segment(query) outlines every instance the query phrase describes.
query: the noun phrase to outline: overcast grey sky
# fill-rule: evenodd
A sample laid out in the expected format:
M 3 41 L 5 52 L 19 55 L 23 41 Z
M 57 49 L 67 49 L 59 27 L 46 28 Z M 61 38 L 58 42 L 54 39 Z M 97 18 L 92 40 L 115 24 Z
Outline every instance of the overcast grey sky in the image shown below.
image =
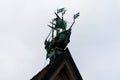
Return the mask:
M 49 29 L 47 25 L 51 19 L 55 16 L 53 13 L 58 8 L 64 7 L 68 10 L 65 17 L 69 24 L 72 22 L 72 17 L 74 13 L 79 12 L 80 12 L 80 17 L 77 19 L 75 24 L 72 30 L 71 41 L 69 45 L 68 44 L 69 49 L 80 72 L 84 80 L 120 80 L 120 0 L 0 0 L 0 80 L 29 80 L 44 67 L 46 52 L 44 49 L 44 43 L 43 45 L 44 40 L 48 34 L 49 33 Z

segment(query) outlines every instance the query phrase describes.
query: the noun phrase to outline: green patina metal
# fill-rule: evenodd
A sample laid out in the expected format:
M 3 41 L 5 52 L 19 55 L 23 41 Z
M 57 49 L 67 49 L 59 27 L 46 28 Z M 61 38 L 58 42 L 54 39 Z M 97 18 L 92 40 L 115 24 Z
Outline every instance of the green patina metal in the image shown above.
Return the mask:
M 45 48 L 47 52 L 46 58 L 51 58 L 56 56 L 57 55 L 62 54 L 62 53 L 67 46 L 70 41 L 71 29 L 75 22 L 75 19 L 78 18 L 79 14 L 80 13 L 75 14 L 73 17 L 73 22 L 71 26 L 66 30 L 67 26 L 67 22 L 64 20 L 63 15 L 64 15 L 66 11 L 65 8 L 60 8 L 62 9 L 57 9 L 57 14 L 55 11 L 56 18 L 53 19 L 51 23 L 50 21 L 51 25 L 47 25 L 51 28 L 51 32 L 50 33 L 45 40 L 44 44 L 45 46 Z M 62 14 L 60 18 L 59 14 Z

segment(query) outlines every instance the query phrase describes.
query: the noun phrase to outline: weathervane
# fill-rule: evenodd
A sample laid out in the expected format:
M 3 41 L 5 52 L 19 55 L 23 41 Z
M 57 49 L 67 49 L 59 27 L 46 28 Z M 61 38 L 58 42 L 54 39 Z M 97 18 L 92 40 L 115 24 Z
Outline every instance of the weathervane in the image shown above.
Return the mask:
M 45 46 L 45 48 L 47 52 L 46 58 L 50 58 L 51 59 L 55 57 L 57 55 L 58 55 L 62 54 L 65 49 L 70 41 L 71 29 L 75 22 L 75 19 L 78 18 L 79 14 L 80 13 L 75 14 L 73 17 L 73 21 L 71 25 L 68 29 L 66 29 L 67 27 L 67 23 L 64 19 L 63 17 L 66 11 L 65 8 L 60 8 L 62 9 L 57 9 L 57 12 L 55 12 L 56 18 L 53 19 L 51 23 L 50 21 L 51 25 L 47 25 L 51 28 L 51 30 L 49 34 L 45 40 L 44 44 Z M 61 13 L 61 17 L 59 16 Z

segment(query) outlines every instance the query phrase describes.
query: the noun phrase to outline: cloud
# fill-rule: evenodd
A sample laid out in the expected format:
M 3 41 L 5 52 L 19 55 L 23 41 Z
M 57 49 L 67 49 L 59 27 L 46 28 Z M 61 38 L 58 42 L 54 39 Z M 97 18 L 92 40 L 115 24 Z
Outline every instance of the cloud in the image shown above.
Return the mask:
M 79 70 L 82 75 L 83 79 L 90 80 L 108 80 L 106 79 L 112 80 L 113 78 L 119 80 L 120 78 L 118 74 L 120 73 L 119 70 L 120 65 L 119 62 L 119 56 L 120 51 L 119 49 L 120 45 L 119 28 L 120 24 L 119 23 L 120 13 L 119 6 L 120 2 L 117 0 L 118 1 L 106 0 L 97 1 L 93 0 L 92 1 L 84 0 L 59 0 L 61 1 L 55 0 L 50 1 L 46 0 L 33 0 L 35 1 L 29 0 L 2 0 L 4 1 L 0 1 L 0 11 L 1 9 L 0 18 L 0 61 L 1 65 L 0 69 L 0 73 L 2 76 L 0 78 L 2 80 L 6 80 L 10 79 L 15 80 L 27 80 L 31 78 L 38 72 L 42 69 L 45 61 L 46 52 L 44 49 L 44 40 L 48 34 L 49 33 L 49 29 L 47 25 L 51 19 L 55 17 L 54 12 L 57 8 L 65 7 L 67 10 L 67 14 L 66 12 L 65 19 L 69 22 L 69 26 L 72 21 L 73 14 L 77 13 L 75 12 L 80 12 L 80 17 L 77 19 L 75 24 L 72 29 L 71 41 L 69 45 L 68 46 L 71 53 Z

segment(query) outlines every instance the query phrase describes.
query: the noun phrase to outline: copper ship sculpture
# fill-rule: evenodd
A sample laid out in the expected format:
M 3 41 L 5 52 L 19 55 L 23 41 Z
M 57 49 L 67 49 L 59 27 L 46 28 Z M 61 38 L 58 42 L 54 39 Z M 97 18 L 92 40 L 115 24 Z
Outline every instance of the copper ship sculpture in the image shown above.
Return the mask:
M 51 30 L 47 37 L 46 38 L 44 43 L 46 51 L 47 51 L 46 59 L 47 59 L 49 58 L 51 62 L 52 60 L 53 59 L 58 55 L 62 54 L 64 50 L 65 50 L 67 46 L 70 41 L 70 38 L 72 27 L 74 24 L 76 19 L 78 18 L 79 14 L 80 13 L 76 13 L 73 17 L 73 21 L 71 25 L 72 26 L 67 26 L 67 22 L 65 21 L 63 17 L 66 11 L 66 9 L 64 8 L 60 8 L 62 9 L 57 9 L 57 12 L 55 12 L 56 18 L 53 19 L 50 23 L 50 25 L 48 25 L 51 29 Z

